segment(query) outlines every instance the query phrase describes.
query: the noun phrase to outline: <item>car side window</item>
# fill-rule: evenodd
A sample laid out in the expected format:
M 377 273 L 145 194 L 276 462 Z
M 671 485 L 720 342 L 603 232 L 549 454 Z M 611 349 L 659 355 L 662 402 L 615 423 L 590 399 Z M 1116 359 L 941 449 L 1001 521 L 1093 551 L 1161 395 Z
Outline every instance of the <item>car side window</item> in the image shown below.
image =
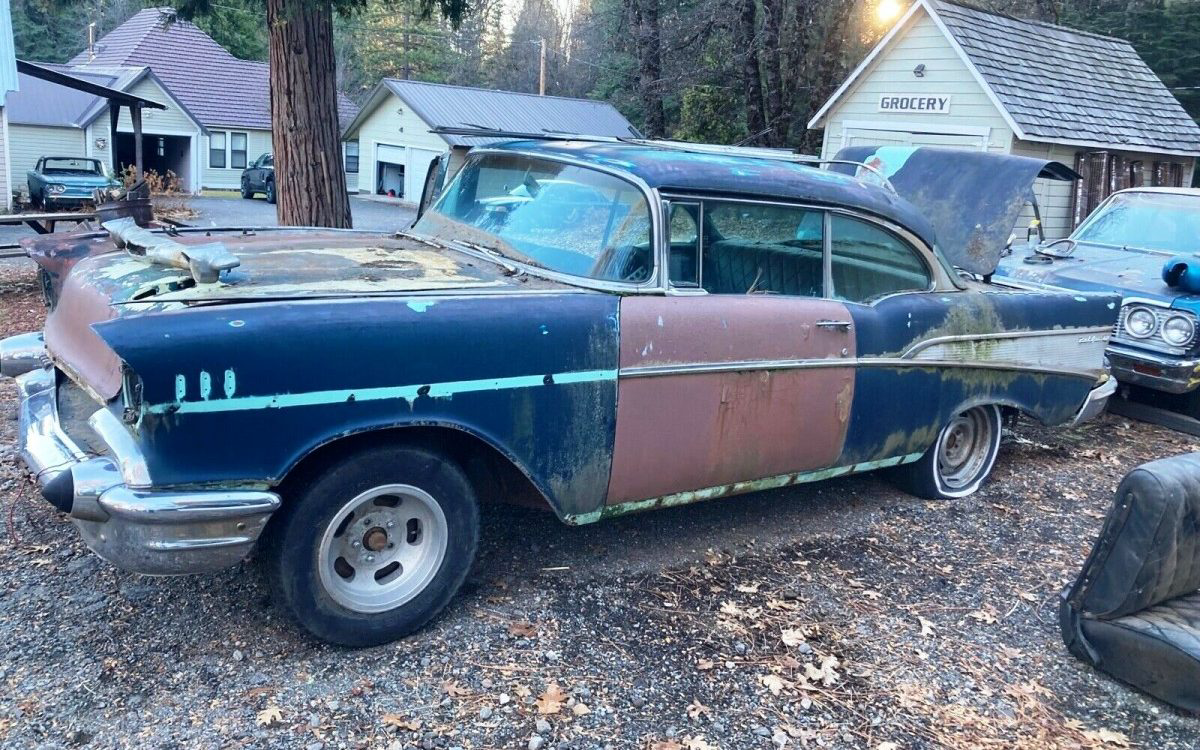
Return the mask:
M 717 294 L 778 294 L 821 298 L 824 292 L 823 247 L 823 211 L 795 206 L 714 200 L 703 202 L 701 284 L 707 292 Z
M 669 278 L 673 286 L 680 288 L 696 288 L 700 286 L 699 273 L 701 258 L 701 247 L 700 226 L 701 206 L 697 202 L 674 202 L 670 203 L 669 224 Z
M 907 291 L 925 291 L 932 285 L 932 275 L 916 249 L 896 235 L 872 223 L 834 213 L 831 224 L 833 297 L 850 302 L 865 302 L 884 295 Z

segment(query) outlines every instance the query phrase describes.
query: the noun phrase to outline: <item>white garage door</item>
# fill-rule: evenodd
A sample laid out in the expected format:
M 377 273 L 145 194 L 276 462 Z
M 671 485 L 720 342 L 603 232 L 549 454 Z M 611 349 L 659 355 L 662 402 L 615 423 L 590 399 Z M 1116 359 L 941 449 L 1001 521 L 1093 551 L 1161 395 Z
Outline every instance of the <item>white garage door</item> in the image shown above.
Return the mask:
M 376 182 L 376 191 L 386 192 L 391 189 L 400 197 L 407 201 L 415 202 L 419 200 L 424 181 L 429 164 L 440 152 L 433 150 L 389 144 L 377 144 L 376 149 L 377 170 L 374 178 Z
M 845 132 L 844 146 L 896 145 L 929 146 L 975 150 L 983 150 L 986 146 L 986 136 L 973 134 L 959 134 L 929 133 L 881 129 L 847 128 Z
M 416 202 L 420 200 L 427 171 L 430 163 L 441 152 L 430 150 L 409 147 L 408 166 L 406 170 L 406 199 Z

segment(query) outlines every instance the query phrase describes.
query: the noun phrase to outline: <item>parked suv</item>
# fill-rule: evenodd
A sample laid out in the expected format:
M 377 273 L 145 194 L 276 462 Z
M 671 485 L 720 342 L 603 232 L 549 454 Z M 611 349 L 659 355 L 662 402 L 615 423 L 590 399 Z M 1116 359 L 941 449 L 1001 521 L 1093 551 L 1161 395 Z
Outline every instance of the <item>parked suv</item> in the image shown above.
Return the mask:
M 275 174 L 272 153 L 263 153 L 243 171 L 241 177 L 241 197 L 248 199 L 252 198 L 258 193 L 264 193 L 268 203 L 274 204 L 276 200 Z

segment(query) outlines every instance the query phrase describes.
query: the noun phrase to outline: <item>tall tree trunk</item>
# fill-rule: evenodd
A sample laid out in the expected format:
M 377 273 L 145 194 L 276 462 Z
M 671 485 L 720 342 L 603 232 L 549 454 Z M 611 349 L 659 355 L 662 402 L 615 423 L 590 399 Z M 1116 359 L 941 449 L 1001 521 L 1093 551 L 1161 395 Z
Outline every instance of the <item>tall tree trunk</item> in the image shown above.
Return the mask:
M 645 136 L 653 138 L 665 136 L 665 113 L 661 91 L 661 33 L 658 0 L 628 0 L 638 60 L 639 74 L 638 92 L 643 106 Z
M 763 109 L 761 69 L 758 48 L 755 0 L 738 0 L 738 43 L 745 51 L 742 68 L 742 79 L 746 113 L 748 136 L 753 139 L 765 130 L 766 126 Z
M 771 130 L 767 137 L 767 142 L 772 146 L 779 147 L 786 144 L 790 129 L 790 114 L 785 105 L 785 96 L 783 80 L 784 58 L 784 51 L 780 42 L 780 32 L 783 21 L 783 0 L 762 0 L 764 14 L 763 39 L 762 47 L 767 109 L 767 125 Z
M 350 206 L 342 167 L 332 26 L 332 6 L 319 0 L 267 0 L 267 21 L 269 34 L 270 100 L 278 218 L 279 224 L 346 228 L 351 226 Z

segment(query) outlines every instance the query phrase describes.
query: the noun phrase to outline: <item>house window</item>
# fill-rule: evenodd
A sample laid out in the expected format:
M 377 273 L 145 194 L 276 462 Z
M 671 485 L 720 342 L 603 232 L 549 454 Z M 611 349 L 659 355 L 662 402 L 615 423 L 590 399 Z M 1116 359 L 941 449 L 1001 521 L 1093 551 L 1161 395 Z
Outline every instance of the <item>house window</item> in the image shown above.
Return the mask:
M 345 171 L 348 173 L 357 173 L 359 170 L 359 143 L 356 141 L 348 141 L 344 143 L 344 151 Z
M 230 167 L 236 169 L 244 169 L 247 164 L 247 146 L 248 134 L 235 132 L 230 134 Z
M 227 144 L 226 137 L 226 133 L 222 131 L 211 131 L 209 137 L 209 166 L 212 168 L 225 168 L 227 163 L 226 158 L 226 150 Z

